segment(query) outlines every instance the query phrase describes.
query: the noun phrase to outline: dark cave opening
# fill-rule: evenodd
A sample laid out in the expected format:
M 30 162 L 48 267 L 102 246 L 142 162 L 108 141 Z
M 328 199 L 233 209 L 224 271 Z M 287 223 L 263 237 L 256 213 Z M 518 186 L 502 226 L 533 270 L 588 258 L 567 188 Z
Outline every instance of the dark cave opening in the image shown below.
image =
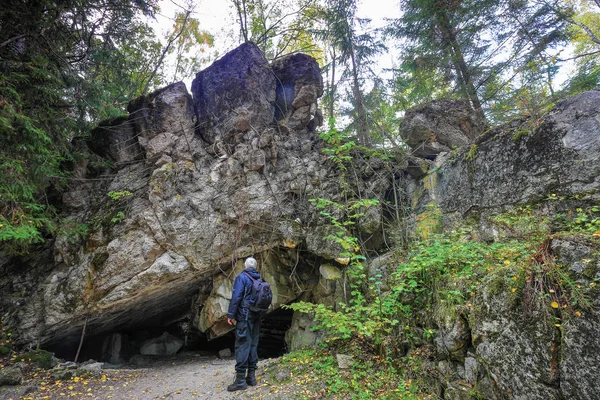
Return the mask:
M 262 321 L 260 335 L 258 351 L 259 358 L 269 358 L 282 356 L 283 354 L 287 353 L 287 346 L 285 340 L 285 335 L 291 326 L 293 314 L 292 310 L 280 308 L 265 316 Z
M 179 352 L 198 352 L 217 356 L 219 351 L 229 348 L 233 356 L 234 351 L 235 337 L 233 331 L 214 339 L 210 340 L 202 333 L 190 328 L 189 318 L 185 318 L 167 326 L 153 325 L 140 326 L 125 330 L 96 335 L 89 332 L 84 338 L 78 361 L 96 360 L 116 365 L 126 364 L 135 356 L 140 354 L 141 347 L 148 340 L 159 337 L 166 332 L 184 343 Z M 262 318 L 258 354 L 260 359 L 278 357 L 286 353 L 287 349 L 285 335 L 291 325 L 293 314 L 293 310 L 277 309 Z M 80 337 L 71 336 L 44 347 L 60 358 L 70 361 L 74 360 L 79 346 Z

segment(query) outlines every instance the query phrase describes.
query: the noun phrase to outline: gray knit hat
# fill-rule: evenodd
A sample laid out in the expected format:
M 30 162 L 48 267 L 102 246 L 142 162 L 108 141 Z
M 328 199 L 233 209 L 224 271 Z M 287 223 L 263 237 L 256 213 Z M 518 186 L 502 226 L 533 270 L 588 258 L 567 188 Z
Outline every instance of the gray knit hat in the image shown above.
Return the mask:
M 257 264 L 257 262 L 253 257 L 248 257 L 245 261 L 245 263 L 244 264 L 246 268 L 256 268 Z

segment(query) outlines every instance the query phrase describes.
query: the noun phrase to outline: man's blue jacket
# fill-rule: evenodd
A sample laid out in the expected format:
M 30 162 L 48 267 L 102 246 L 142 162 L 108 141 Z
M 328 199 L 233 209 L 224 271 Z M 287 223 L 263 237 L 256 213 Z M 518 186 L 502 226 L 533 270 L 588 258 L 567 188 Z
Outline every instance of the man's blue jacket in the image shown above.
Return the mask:
M 252 281 L 248 274 L 249 274 L 255 279 L 259 279 L 260 275 L 255 268 L 247 268 L 237 276 L 234 282 L 232 297 L 229 306 L 227 317 L 240 321 L 247 320 L 249 315 L 249 311 L 248 309 L 252 286 Z

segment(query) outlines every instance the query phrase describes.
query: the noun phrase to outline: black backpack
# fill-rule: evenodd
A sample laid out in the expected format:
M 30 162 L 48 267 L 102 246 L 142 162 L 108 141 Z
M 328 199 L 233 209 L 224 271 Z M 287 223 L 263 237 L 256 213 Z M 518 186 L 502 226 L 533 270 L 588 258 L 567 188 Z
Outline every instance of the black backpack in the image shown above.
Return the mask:
M 252 282 L 252 286 L 250 295 L 249 300 L 249 305 L 248 309 L 253 312 L 265 314 L 272 302 L 272 293 L 270 285 L 265 281 L 261 278 L 255 280 L 248 272 L 247 274 L 250 278 Z

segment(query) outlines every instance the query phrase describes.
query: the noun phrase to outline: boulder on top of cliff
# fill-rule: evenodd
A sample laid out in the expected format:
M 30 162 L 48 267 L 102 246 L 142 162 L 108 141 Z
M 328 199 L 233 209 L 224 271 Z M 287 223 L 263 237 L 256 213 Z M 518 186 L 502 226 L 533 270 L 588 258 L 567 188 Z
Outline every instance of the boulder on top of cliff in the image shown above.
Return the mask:
M 272 69 L 277 81 L 275 109 L 275 116 L 278 121 L 286 120 L 283 123 L 292 129 L 301 129 L 308 126 L 309 130 L 313 130 L 322 123 L 322 117 L 317 107 L 317 99 L 323 95 L 323 82 L 318 64 L 314 58 L 304 54 L 291 54 L 273 62 Z
M 176 161 L 180 159 L 201 158 L 202 146 L 196 146 L 195 129 L 195 116 L 193 108 L 193 101 L 183 82 L 178 82 L 160 89 L 150 94 L 131 101 L 128 106 L 129 115 L 129 121 L 133 125 L 139 144 L 144 152 L 147 159 L 153 162 L 163 163 L 167 161 Z
M 90 140 L 88 141 L 88 145 L 91 151 L 118 164 L 121 164 L 144 158 L 143 153 L 139 145 L 132 122 L 126 117 L 118 117 L 120 118 L 110 120 L 103 123 L 92 131 Z
M 198 119 L 198 129 L 203 139 L 210 144 L 214 144 L 218 138 L 225 143 L 231 143 L 236 134 L 248 131 L 251 127 L 270 125 L 274 119 L 274 110 L 276 79 L 264 55 L 253 42 L 247 42 L 228 53 L 203 71 L 198 72 L 192 83 L 192 92 L 194 100 L 194 105 Z
M 473 142 L 486 128 L 486 122 L 477 112 L 472 109 L 468 102 L 459 100 L 440 99 L 412 108 L 405 113 L 400 131 L 400 135 L 413 150 L 415 155 L 425 158 L 432 159 L 438 154 L 445 151 L 450 151 L 453 147 L 464 146 Z

